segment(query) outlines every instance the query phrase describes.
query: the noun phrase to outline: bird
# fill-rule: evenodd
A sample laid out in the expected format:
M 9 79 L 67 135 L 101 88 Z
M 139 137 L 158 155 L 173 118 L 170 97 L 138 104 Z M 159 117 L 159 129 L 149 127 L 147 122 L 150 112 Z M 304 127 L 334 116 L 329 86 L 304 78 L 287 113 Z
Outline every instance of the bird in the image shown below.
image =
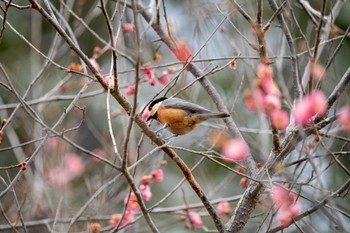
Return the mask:
M 230 114 L 222 112 L 214 112 L 207 109 L 198 105 L 179 98 L 174 98 L 161 97 L 152 101 L 148 106 L 149 114 L 148 118 L 146 120 L 147 122 L 152 119 L 154 119 L 161 123 L 164 127 L 173 134 L 177 136 L 186 134 L 190 132 L 194 129 L 201 123 L 209 119 L 216 118 L 223 118 L 230 117 Z

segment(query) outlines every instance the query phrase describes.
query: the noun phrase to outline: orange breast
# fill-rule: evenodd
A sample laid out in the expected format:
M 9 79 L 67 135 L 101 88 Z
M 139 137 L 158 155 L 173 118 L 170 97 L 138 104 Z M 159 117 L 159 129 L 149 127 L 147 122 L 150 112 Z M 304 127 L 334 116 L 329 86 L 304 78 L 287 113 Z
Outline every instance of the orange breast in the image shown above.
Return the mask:
M 184 111 L 180 109 L 167 109 L 161 106 L 160 106 L 158 110 L 158 120 L 161 124 L 165 125 L 166 124 L 169 131 L 176 135 L 182 135 L 187 133 L 193 130 L 197 125 L 197 124 L 201 122 L 195 115 L 190 116 Z

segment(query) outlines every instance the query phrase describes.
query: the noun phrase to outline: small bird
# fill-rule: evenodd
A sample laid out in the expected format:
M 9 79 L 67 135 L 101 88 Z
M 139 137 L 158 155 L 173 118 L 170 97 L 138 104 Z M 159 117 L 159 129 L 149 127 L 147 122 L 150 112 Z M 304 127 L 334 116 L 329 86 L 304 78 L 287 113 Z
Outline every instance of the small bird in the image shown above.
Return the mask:
M 149 116 L 147 119 L 147 121 L 154 119 L 158 121 L 166 127 L 169 131 L 175 135 L 181 135 L 186 134 L 196 128 L 198 124 L 209 119 L 214 118 L 223 118 L 230 117 L 230 114 L 222 112 L 217 113 L 206 109 L 200 106 L 178 98 L 174 98 L 160 97 L 151 102 L 148 108 L 149 112 Z

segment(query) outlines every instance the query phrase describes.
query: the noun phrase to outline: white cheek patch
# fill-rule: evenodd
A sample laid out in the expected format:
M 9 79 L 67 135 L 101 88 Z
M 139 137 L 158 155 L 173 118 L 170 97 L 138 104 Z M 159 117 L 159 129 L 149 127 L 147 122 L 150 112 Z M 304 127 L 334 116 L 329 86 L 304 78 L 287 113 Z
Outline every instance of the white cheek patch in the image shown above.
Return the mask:
M 154 116 L 157 112 L 159 108 L 159 107 L 162 102 L 158 102 L 160 103 L 155 104 L 151 110 L 150 113 L 151 116 Z

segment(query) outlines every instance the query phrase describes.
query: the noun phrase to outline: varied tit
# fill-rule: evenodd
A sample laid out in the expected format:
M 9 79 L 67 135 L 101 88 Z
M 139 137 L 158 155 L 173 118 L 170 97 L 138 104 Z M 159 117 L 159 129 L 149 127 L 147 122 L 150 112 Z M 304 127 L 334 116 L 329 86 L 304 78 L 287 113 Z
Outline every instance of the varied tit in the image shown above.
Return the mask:
M 148 108 L 149 110 L 149 116 L 146 120 L 154 119 L 158 121 L 166 127 L 169 131 L 175 135 L 182 135 L 188 133 L 198 126 L 198 124 L 209 119 L 214 118 L 222 118 L 231 117 L 228 113 L 219 112 L 221 113 L 216 113 L 206 109 L 200 106 L 186 101 L 178 98 L 173 98 L 161 97 L 151 102 Z

